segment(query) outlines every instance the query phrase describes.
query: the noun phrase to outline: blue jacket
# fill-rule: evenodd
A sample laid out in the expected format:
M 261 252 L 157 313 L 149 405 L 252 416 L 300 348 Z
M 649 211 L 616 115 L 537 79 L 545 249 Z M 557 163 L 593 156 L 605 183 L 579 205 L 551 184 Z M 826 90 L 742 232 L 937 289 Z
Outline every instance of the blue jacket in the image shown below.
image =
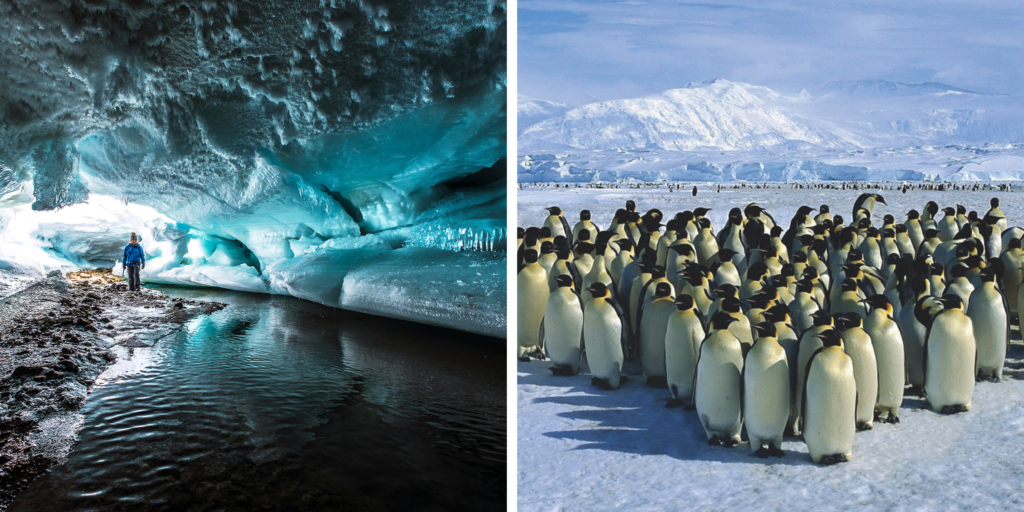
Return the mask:
M 139 263 L 144 266 L 145 264 L 145 257 L 143 249 L 141 245 L 137 244 L 134 246 L 128 244 L 125 249 L 122 261 L 125 266 L 129 266 L 134 263 Z

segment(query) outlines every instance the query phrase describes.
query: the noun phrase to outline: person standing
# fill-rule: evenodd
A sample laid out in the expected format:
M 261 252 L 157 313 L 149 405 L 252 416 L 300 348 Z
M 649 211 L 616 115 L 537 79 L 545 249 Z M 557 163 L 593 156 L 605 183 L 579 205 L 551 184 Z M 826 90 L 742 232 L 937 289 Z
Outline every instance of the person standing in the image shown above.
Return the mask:
M 130 242 L 125 248 L 122 261 L 123 266 L 122 271 L 122 277 L 127 268 L 129 280 L 129 291 L 140 291 L 140 278 L 139 276 L 140 270 L 145 268 L 145 257 L 143 248 L 138 243 L 137 233 L 131 232 Z

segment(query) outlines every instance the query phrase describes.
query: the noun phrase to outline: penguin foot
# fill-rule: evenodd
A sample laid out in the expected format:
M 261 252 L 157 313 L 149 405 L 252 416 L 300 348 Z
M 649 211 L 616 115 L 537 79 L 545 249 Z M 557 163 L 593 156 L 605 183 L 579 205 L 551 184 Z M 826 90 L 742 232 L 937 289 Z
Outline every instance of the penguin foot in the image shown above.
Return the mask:
M 940 411 L 941 414 L 955 414 L 965 412 L 968 410 L 966 406 L 962 404 L 957 405 L 952 405 L 944 406 Z
M 722 446 L 727 448 L 731 448 L 736 446 L 740 442 L 736 439 L 731 437 L 730 438 L 724 439 L 722 441 Z
M 857 426 L 857 430 L 860 431 L 868 431 L 873 429 L 873 425 L 870 423 L 864 423 Z
M 603 390 L 611 390 L 613 389 L 607 379 L 598 378 L 596 377 L 592 377 L 591 384 Z
M 997 383 L 1001 382 L 1001 380 L 998 376 L 994 375 L 989 379 L 989 382 L 993 383 Z
M 525 355 L 518 358 L 518 360 L 522 362 L 530 362 L 531 360 L 532 359 L 528 356 Z
M 894 415 L 890 413 L 887 417 L 885 421 L 890 424 L 898 424 L 901 422 L 900 421 L 899 417 Z
M 774 443 L 768 443 L 768 454 L 771 456 L 780 458 L 785 456 L 784 451 L 774 445 Z
M 849 460 L 845 454 L 834 454 L 824 456 L 820 459 L 820 463 L 824 465 L 829 465 L 846 462 Z
M 677 398 L 673 398 L 668 401 L 665 406 L 667 408 L 674 408 L 683 406 L 685 402 L 682 400 Z
M 655 376 L 647 378 L 645 383 L 648 387 L 659 388 L 659 389 L 668 388 L 667 378 L 663 376 Z
M 762 447 L 752 453 L 756 457 L 766 459 L 768 458 L 770 454 L 768 449 L 762 446 Z
M 571 365 L 557 365 L 549 368 L 554 376 L 572 376 L 576 374 Z
M 714 436 L 708 440 L 708 446 L 723 446 L 723 441 L 719 438 L 716 436 Z

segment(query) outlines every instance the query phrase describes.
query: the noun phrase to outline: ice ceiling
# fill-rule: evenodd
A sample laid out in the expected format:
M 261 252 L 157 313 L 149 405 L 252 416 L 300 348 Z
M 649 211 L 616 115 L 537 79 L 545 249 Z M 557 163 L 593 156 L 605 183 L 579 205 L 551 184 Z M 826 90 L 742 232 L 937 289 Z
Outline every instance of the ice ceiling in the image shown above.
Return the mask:
M 505 265 L 506 6 L 504 1 L 304 1 L 0 0 L 0 281 L 5 289 L 54 269 L 113 265 L 132 230 L 140 233 L 148 258 L 143 281 L 203 285 L 290 295 L 347 308 L 504 337 Z

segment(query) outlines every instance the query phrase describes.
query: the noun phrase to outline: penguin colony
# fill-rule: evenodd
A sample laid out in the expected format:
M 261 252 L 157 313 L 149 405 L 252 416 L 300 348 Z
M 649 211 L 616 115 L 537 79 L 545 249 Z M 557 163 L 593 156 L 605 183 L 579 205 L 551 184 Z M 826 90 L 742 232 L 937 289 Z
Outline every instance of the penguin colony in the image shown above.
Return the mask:
M 626 379 L 622 368 L 626 361 L 639 363 L 645 384 L 671 390 L 668 406 L 695 410 L 710 445 L 732 447 L 747 439 L 754 456 L 780 456 L 783 436 L 802 436 L 814 463 L 829 464 L 851 459 L 855 432 L 873 429 L 876 422 L 898 423 L 904 392 L 924 397 L 934 411 L 945 415 L 969 411 L 976 381 L 1000 381 L 1010 338 L 1010 324 L 1023 300 L 1024 228 L 1010 228 L 996 198 L 983 217 L 960 206 L 941 209 L 934 201 L 908 213 L 902 224 L 889 214 L 875 222 L 875 205 L 886 203 L 879 193 L 863 193 L 855 201 L 849 221 L 823 205 L 818 210 L 802 205 L 785 226 L 756 203 L 730 210 L 726 224 L 716 229 L 707 216 L 709 207 L 680 212 L 669 218 L 656 208 L 641 214 L 632 200 L 602 228 L 585 209 L 572 227 L 559 207 L 550 207 L 542 225 L 518 230 L 518 353 L 521 360 L 548 358 L 554 375 L 576 375 L 585 356 L 595 387 L 616 390 Z

